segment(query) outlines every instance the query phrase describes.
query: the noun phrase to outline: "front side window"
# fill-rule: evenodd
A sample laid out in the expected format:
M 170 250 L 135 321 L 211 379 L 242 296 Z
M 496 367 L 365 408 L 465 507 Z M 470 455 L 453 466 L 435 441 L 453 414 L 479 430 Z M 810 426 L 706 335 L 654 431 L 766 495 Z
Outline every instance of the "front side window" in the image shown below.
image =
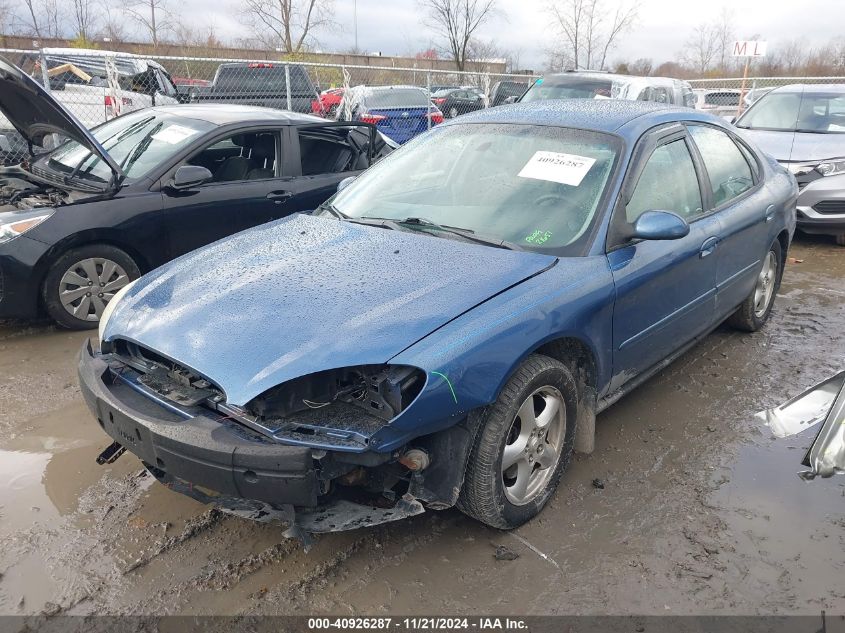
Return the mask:
M 276 133 L 271 130 L 236 134 L 216 141 L 196 154 L 187 161 L 188 164 L 206 167 L 212 174 L 212 183 L 217 183 L 267 179 L 275 177 L 277 161 Z
M 630 200 L 626 206 L 626 220 L 632 224 L 645 212 L 654 210 L 671 211 L 690 221 L 702 213 L 702 199 L 695 167 L 685 141 L 681 139 L 661 146 L 654 150 L 643 169 Z
M 699 125 L 693 125 L 688 128 L 704 162 L 712 189 L 714 207 L 719 207 L 752 188 L 754 184 L 751 169 L 745 157 L 732 139 L 724 132 L 711 127 Z
M 505 124 L 463 124 L 436 128 L 386 157 L 359 177 L 332 200 L 335 210 L 354 218 L 383 218 L 400 221 L 409 218 L 421 218 L 441 225 L 467 229 L 483 237 L 507 241 L 527 249 L 564 256 L 582 254 L 603 203 L 608 182 L 618 160 L 621 142 L 617 137 L 590 131 L 544 126 Z

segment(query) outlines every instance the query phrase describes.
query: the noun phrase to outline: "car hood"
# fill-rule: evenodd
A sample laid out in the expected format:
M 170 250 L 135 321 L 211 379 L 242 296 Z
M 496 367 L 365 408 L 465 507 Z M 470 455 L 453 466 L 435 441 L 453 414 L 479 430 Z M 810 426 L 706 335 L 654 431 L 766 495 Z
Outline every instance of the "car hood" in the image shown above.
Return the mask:
M 758 145 L 761 149 L 781 162 L 796 162 L 803 163 L 841 157 L 845 156 L 845 134 L 826 134 L 783 132 L 744 129 L 740 131 Z
M 266 390 L 288 380 L 322 370 L 355 365 L 384 363 L 431 332 L 500 292 L 552 266 L 557 258 L 535 253 L 511 251 L 449 239 L 354 224 L 329 218 L 299 215 L 251 229 L 176 260 L 139 280 L 115 309 L 105 328 L 104 341 L 119 338 L 131 340 L 205 376 L 223 389 L 230 404 L 243 406 Z
M 56 133 L 73 139 L 84 145 L 103 159 L 118 179 L 121 174 L 121 170 L 106 151 L 87 129 L 66 109 L 37 83 L 19 68 L 0 58 L 0 111 L 26 140 L 34 144 L 40 144 L 45 135 Z

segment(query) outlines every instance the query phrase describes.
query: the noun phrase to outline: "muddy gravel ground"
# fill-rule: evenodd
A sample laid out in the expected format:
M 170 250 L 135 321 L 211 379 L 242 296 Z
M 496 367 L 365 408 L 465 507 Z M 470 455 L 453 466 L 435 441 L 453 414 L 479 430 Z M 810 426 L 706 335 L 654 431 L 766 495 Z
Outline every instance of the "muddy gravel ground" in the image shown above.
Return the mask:
M 129 453 L 107 468 L 95 465 L 95 457 L 109 442 L 88 413 L 76 384 L 75 357 L 87 334 L 62 332 L 47 324 L 0 323 L 0 614 L 285 614 L 323 612 L 346 614 L 706 614 L 845 614 L 845 476 L 805 483 L 795 475 L 815 431 L 776 441 L 752 414 L 777 404 L 842 368 L 845 363 L 845 251 L 826 240 L 799 240 L 789 254 L 803 263 L 789 263 L 771 323 L 751 336 L 722 327 L 678 361 L 599 417 L 595 454 L 576 456 L 556 495 L 539 518 L 508 534 L 487 528 L 453 510 L 431 513 L 377 528 L 319 537 L 309 553 L 275 528 L 224 515 L 158 485 Z M 499 545 L 518 555 L 511 561 L 493 557 Z

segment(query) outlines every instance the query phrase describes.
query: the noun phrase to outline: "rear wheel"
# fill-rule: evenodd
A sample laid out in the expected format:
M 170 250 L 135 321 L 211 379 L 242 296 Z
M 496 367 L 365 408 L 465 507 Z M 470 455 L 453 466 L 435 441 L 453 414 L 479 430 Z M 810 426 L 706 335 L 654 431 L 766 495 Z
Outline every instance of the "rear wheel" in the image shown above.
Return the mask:
M 61 326 L 71 329 L 83 330 L 97 327 L 104 309 L 115 293 L 131 281 L 141 276 L 137 265 L 127 253 L 111 245 L 97 244 L 69 250 L 51 266 L 46 276 L 42 290 L 43 301 L 48 314 Z
M 519 368 L 505 386 L 496 402 L 482 412 L 482 423 L 471 452 L 458 506 L 466 514 L 490 526 L 503 529 L 515 528 L 537 515 L 550 498 L 571 458 L 573 448 L 578 397 L 577 385 L 569 370 L 562 363 L 543 355 L 531 355 Z
M 769 318 L 780 283 L 783 271 L 782 264 L 782 252 L 780 243 L 776 240 L 771 246 L 763 261 L 754 289 L 735 313 L 728 318 L 728 323 L 735 328 L 750 332 L 759 330 Z
M 836 244 L 841 246 L 845 246 L 845 234 L 836 234 L 835 237 Z

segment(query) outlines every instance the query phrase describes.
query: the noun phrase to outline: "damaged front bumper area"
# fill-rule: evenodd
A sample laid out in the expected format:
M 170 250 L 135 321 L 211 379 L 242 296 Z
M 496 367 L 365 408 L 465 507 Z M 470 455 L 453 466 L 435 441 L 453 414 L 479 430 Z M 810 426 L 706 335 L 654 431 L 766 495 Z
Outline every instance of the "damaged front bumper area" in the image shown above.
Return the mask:
M 103 430 L 116 442 L 101 455 L 100 463 L 115 461 L 125 449 L 135 454 L 158 480 L 172 489 L 227 512 L 254 520 L 279 523 L 291 529 L 291 534 L 340 531 L 379 524 L 424 512 L 423 505 L 398 484 L 410 472 L 398 462 L 399 454 L 337 453 L 313 447 L 280 443 L 218 411 L 188 403 L 177 403 L 160 396 L 138 379 L 139 373 L 110 355 L 95 353 L 89 340 L 80 351 L 78 370 L 81 388 L 86 403 Z M 364 494 L 363 483 L 373 472 L 381 495 Z

